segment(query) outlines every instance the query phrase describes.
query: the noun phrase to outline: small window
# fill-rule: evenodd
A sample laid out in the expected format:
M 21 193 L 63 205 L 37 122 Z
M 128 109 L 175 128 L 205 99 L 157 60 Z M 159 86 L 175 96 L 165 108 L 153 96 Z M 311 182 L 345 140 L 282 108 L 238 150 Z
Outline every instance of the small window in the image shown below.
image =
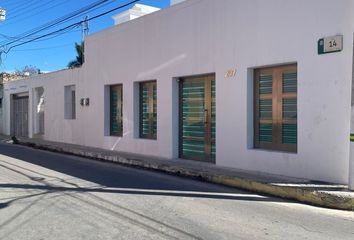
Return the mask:
M 75 119 L 76 117 L 76 98 L 75 85 L 71 85 L 69 86 L 65 86 L 64 89 L 64 114 L 65 119 Z
M 255 118 L 254 126 L 255 125 L 254 137 L 255 147 L 258 148 L 292 152 L 297 152 L 297 64 L 281 66 L 257 69 L 255 71 L 255 102 L 254 112 Z
M 140 121 L 139 125 L 140 133 L 140 137 L 150 139 L 156 139 L 157 135 L 157 94 L 156 81 L 151 81 L 145 82 L 140 83 Z
M 122 136 L 123 130 L 123 116 L 122 112 L 123 108 L 122 87 L 121 83 L 120 85 L 114 85 L 110 86 L 110 135 L 113 136 Z

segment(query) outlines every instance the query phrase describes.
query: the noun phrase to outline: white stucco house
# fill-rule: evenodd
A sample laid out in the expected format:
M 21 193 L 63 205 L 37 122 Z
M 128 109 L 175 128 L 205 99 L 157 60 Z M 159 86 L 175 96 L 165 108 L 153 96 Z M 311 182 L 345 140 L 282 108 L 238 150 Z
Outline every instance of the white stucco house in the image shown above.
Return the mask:
M 2 129 L 4 134 L 42 138 L 46 140 L 71 143 L 113 150 L 167 158 L 192 159 L 222 166 L 316 180 L 347 184 L 350 175 L 349 166 L 351 99 L 353 61 L 354 0 L 310 0 L 187 0 L 167 8 L 88 36 L 85 41 L 85 62 L 81 68 L 63 70 L 4 84 Z

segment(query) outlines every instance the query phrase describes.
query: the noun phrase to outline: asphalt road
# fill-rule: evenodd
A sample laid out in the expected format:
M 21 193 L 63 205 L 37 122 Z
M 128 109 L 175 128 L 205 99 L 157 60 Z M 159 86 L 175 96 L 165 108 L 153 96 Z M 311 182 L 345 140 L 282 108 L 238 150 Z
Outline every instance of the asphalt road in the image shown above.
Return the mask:
M 108 163 L 99 162 L 82 158 L 36 150 L 20 146 L 0 144 L 0 239 L 21 240 L 54 240 L 145 239 L 210 239 L 214 240 L 229 239 L 312 239 L 327 239 L 354 240 L 354 213 L 314 207 L 230 188 L 148 171 L 128 168 Z

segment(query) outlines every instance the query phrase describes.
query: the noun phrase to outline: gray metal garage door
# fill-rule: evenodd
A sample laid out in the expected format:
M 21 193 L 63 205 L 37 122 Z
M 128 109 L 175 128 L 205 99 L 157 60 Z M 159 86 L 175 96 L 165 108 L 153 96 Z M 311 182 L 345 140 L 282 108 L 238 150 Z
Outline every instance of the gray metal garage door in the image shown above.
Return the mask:
M 23 136 L 28 137 L 28 96 L 19 97 L 15 96 L 13 96 L 13 119 L 12 123 L 13 129 L 13 134 L 16 136 Z

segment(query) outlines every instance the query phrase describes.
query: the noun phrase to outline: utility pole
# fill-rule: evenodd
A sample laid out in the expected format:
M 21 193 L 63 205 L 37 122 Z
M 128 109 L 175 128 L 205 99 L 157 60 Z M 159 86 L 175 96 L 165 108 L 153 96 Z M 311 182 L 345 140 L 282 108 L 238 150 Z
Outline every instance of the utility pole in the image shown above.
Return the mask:
M 85 38 L 89 33 L 89 18 L 90 17 L 86 16 L 84 21 L 83 21 L 81 25 L 82 35 L 82 41 L 83 43 Z
M 6 17 L 6 10 L 4 8 L 0 7 L 0 22 L 5 21 Z
M 2 22 L 6 20 L 6 10 L 4 8 L 0 7 L 0 22 Z M 4 51 L 4 49 L 0 49 L 0 64 L 2 64 L 2 55 Z
M 82 39 L 81 43 L 82 45 L 82 59 L 83 57 L 82 61 L 84 62 L 85 60 L 85 56 L 84 52 L 85 52 L 84 42 L 85 38 L 89 33 L 89 18 L 90 17 L 86 16 L 84 21 L 81 23 Z

